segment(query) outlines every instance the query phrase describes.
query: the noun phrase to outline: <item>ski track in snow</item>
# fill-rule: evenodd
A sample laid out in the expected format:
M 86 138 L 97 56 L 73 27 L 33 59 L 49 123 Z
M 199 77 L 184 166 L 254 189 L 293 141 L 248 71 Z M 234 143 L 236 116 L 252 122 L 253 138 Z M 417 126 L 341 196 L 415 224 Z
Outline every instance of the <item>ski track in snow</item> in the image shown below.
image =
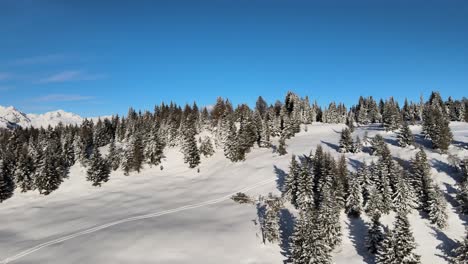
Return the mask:
M 267 184 L 275 181 L 277 179 L 268 179 L 256 183 L 250 186 L 241 189 L 237 191 L 219 198 L 210 200 L 203 202 L 184 206 L 176 208 L 158 212 L 131 217 L 104 224 L 91 228 L 62 237 L 40 244 L 29 249 L 23 251 L 13 256 L 5 258 L 4 260 L 0 262 L 1 264 L 5 264 L 10 263 L 33 253 L 41 249 L 46 247 L 64 242 L 68 240 L 88 234 L 93 233 L 114 226 L 121 224 L 145 219 L 152 218 L 187 210 L 194 209 L 205 206 L 220 203 L 228 199 L 234 195 L 239 192 L 245 192 Z

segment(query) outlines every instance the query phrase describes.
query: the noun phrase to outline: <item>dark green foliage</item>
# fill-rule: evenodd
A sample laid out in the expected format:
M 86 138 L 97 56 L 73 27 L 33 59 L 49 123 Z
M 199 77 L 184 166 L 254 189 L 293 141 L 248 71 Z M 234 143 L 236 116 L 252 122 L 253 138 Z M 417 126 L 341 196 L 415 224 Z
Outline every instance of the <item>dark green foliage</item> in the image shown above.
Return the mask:
M 103 159 L 100 152 L 98 148 L 97 147 L 94 151 L 93 155 L 91 156 L 90 165 L 87 171 L 87 180 L 92 182 L 93 187 L 94 186 L 101 186 L 102 182 L 106 182 L 109 180 L 110 170 L 110 166 L 107 160 Z
M 0 203 L 12 197 L 14 192 L 15 187 L 14 182 L 12 176 L 8 174 L 4 164 L 3 160 L 0 159 Z
M 349 128 L 344 128 L 341 133 L 340 141 L 339 142 L 340 152 L 345 152 L 343 153 L 352 152 L 353 150 L 353 140 L 351 134 L 351 132 Z
M 412 145 L 414 145 L 414 137 L 409 127 L 408 123 L 404 122 L 403 121 L 402 126 L 398 132 L 397 135 L 398 144 L 402 147 L 406 147 Z

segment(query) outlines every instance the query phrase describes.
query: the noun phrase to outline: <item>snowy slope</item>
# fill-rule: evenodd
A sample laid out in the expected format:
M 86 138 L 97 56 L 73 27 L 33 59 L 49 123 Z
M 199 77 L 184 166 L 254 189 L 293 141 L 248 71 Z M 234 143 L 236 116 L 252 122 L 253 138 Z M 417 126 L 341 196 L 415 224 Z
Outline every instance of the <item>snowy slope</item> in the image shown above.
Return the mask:
M 80 124 L 84 119 L 78 115 L 60 110 L 49 112 L 42 114 L 26 114 L 20 111 L 12 106 L 6 107 L 0 106 L 0 128 L 9 128 L 17 126 L 26 127 L 40 127 L 55 126 L 61 123 L 65 125 L 70 124 Z
M 254 149 L 243 163 L 232 163 L 225 159 L 221 149 L 212 158 L 202 159 L 201 173 L 187 168 L 178 149 L 166 150 L 167 159 L 163 162 L 164 170 L 157 168 L 145 168 L 142 173 L 125 176 L 119 171 L 112 173 L 111 179 L 100 188 L 91 186 L 85 179 L 85 170 L 79 166 L 72 167 L 70 176 L 57 191 L 48 196 L 39 196 L 36 192 L 20 193 L 0 205 L 0 260 L 8 259 L 12 263 L 217 263 L 283 263 L 285 258 L 281 253 L 285 248 L 278 245 L 262 245 L 259 228 L 256 224 L 257 214 L 255 206 L 236 204 L 228 198 L 233 192 L 244 191 L 253 196 L 270 192 L 279 193 L 278 186 L 288 169 L 288 165 L 292 154 L 307 154 L 320 143 L 337 158 L 340 154 L 336 152 L 342 125 L 316 124 L 308 126 L 308 132 L 302 132 L 287 142 L 288 155 L 279 156 L 270 149 Z M 433 167 L 432 171 L 434 179 L 441 185 L 449 202 L 449 227 L 442 231 L 436 231 L 415 211 L 410 217 L 413 231 L 418 245 L 417 252 L 422 255 L 422 263 L 446 263 L 444 246 L 451 248 L 455 239 L 460 239 L 464 233 L 463 224 L 468 220 L 455 213 L 452 205 L 455 172 L 449 166 L 448 156 L 426 150 Z M 367 219 L 350 220 L 342 214 L 343 243 L 334 253 L 334 262 L 339 263 L 373 263 L 364 247 Z M 402 149 L 394 144 L 395 134 L 382 131 L 377 127 L 360 127 L 355 133 L 362 137 L 367 130 L 370 136 L 380 132 L 386 139 L 394 156 L 407 160 L 416 154 L 414 149 Z M 452 128 L 457 146 L 451 147 L 450 152 L 461 157 L 468 156 L 468 150 L 459 147 L 468 143 L 468 123 L 452 123 Z M 360 162 L 374 158 L 365 153 L 355 154 L 346 154 L 351 171 Z M 393 221 L 392 215 L 385 217 L 384 222 L 390 225 Z M 412 126 L 414 133 L 420 132 L 420 126 Z M 428 144 L 422 139 L 418 138 L 418 144 Z

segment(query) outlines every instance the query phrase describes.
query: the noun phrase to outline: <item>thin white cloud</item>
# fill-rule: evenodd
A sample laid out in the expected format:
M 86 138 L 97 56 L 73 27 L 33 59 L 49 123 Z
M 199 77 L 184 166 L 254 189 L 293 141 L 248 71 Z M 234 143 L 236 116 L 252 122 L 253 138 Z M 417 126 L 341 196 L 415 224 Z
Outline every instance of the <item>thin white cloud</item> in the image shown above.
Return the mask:
M 50 94 L 48 95 L 42 96 L 34 98 L 30 101 L 39 102 L 62 102 L 81 101 L 86 101 L 91 100 L 96 98 L 92 96 L 86 96 L 74 94 Z
M 62 61 L 68 58 L 69 57 L 63 54 L 50 54 L 48 55 L 37 56 L 22 58 L 13 61 L 12 64 L 15 65 L 29 65 L 46 64 L 58 62 Z
M 104 77 L 103 75 L 94 75 L 86 73 L 86 72 L 74 70 L 75 71 L 64 71 L 51 75 L 40 80 L 40 83 L 55 83 L 73 81 L 87 81 L 100 79 Z

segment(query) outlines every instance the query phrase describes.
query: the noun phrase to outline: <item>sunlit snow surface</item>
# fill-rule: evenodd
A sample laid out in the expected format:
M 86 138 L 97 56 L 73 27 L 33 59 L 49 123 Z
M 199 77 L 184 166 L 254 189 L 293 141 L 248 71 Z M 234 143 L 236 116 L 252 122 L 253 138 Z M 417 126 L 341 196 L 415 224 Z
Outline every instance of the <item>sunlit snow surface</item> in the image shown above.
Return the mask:
M 213 157 L 203 158 L 199 173 L 194 169 L 188 169 L 178 149 L 166 149 L 167 159 L 163 162 L 164 170 L 160 170 L 159 166 L 145 169 L 139 174 L 124 176 L 121 171 L 113 172 L 110 180 L 100 188 L 91 186 L 85 179 L 85 170 L 77 165 L 72 167 L 70 176 L 59 189 L 48 196 L 41 196 L 36 192 L 16 193 L 14 197 L 0 204 L 0 260 L 9 260 L 13 263 L 183 263 L 284 263 L 281 246 L 272 244 L 262 245 L 257 220 L 256 206 L 236 204 L 228 198 L 230 194 L 242 190 L 253 196 L 278 193 L 278 177 L 287 172 L 291 154 L 307 154 L 320 143 L 336 157 L 340 155 L 336 151 L 342 125 L 313 124 L 287 142 L 288 155 L 279 156 L 270 149 L 254 149 L 243 163 L 232 163 L 225 159 L 221 149 Z M 433 166 L 432 175 L 444 191 L 449 202 L 449 227 L 442 231 L 435 230 L 415 211 L 410 217 L 413 231 L 418 244 L 417 253 L 422 255 L 421 263 L 446 263 L 444 257 L 445 247 L 452 247 L 455 239 L 460 239 L 464 234 L 463 224 L 467 219 L 456 214 L 452 206 L 455 189 L 455 173 L 448 164 L 447 155 L 441 155 L 426 149 L 430 161 Z M 335 263 L 371 263 L 372 259 L 366 252 L 364 245 L 367 218 L 351 220 L 342 214 L 343 243 L 333 254 Z M 417 150 L 395 147 L 395 134 L 385 132 L 376 126 L 358 128 L 354 134 L 363 137 L 365 130 L 371 136 L 380 132 L 386 139 L 394 156 L 406 160 L 414 156 Z M 462 158 L 468 155 L 468 150 L 461 148 L 468 144 L 468 123 L 451 123 L 456 145 L 448 151 Z M 362 161 L 370 162 L 374 158 L 365 153 L 346 155 L 351 171 Z M 393 220 L 391 215 L 384 218 L 385 224 L 391 224 Z M 420 133 L 420 126 L 412 126 L 413 132 Z M 423 139 L 418 138 L 417 142 L 427 144 Z

